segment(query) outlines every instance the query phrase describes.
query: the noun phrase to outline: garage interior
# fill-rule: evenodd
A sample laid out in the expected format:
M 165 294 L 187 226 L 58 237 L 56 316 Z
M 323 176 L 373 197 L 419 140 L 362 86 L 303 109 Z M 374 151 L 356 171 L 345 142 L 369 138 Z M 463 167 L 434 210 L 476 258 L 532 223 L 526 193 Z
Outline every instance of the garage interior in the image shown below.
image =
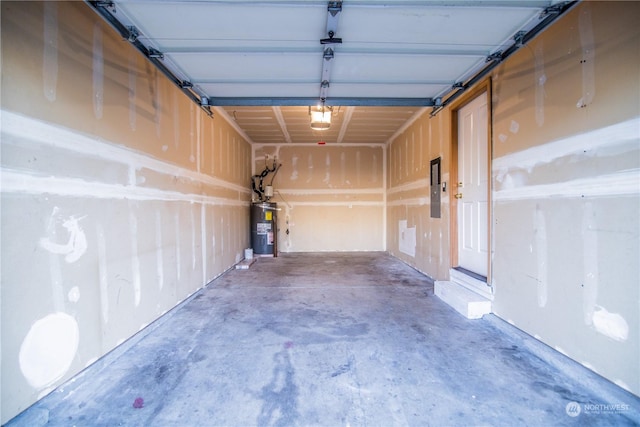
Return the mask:
M 640 78 L 639 2 L 482 1 L 244 1 L 2 2 L 1 303 L 1 423 L 65 425 L 71 420 L 107 424 L 303 425 L 627 424 L 640 423 Z M 266 222 L 256 228 L 250 210 L 259 204 Z M 256 247 L 255 230 L 269 241 Z

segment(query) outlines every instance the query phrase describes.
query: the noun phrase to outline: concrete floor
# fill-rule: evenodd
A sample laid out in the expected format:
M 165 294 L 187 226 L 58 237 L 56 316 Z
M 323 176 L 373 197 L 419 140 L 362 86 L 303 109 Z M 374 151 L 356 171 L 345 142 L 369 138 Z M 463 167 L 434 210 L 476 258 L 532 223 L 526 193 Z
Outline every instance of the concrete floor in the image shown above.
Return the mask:
M 432 284 L 426 277 L 384 253 L 286 254 L 276 258 L 261 258 L 247 270 L 233 270 L 218 278 L 194 297 L 74 379 L 14 419 L 9 425 L 100 426 L 457 426 L 484 425 L 504 426 L 527 425 L 633 425 L 640 420 L 639 400 L 544 347 L 490 314 L 481 320 L 467 320 L 434 296 Z M 574 417 L 568 415 L 567 404 L 579 402 L 582 413 Z

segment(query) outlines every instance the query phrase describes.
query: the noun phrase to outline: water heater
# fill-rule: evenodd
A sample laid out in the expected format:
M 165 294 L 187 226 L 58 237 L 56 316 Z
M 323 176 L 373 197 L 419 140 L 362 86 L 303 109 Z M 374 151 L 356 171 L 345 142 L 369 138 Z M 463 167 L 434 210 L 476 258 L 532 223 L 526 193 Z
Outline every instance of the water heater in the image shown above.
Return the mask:
M 273 202 L 255 202 L 251 204 L 250 220 L 251 226 L 251 243 L 254 255 L 268 255 L 277 256 L 277 203 Z

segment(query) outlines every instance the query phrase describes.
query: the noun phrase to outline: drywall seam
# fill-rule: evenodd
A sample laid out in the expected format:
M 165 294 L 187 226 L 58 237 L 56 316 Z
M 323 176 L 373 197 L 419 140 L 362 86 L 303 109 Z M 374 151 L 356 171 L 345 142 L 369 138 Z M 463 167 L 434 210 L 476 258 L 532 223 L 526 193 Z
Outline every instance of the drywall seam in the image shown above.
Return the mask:
M 602 147 L 618 147 L 625 151 L 633 151 L 638 149 L 638 129 L 640 129 L 640 116 L 629 120 L 581 134 L 553 141 L 493 159 L 492 166 L 494 171 L 502 171 L 514 167 L 521 169 L 531 169 L 536 166 L 552 162 L 557 159 L 574 154 L 596 154 L 592 151 Z
M 44 2 L 44 14 L 43 37 L 44 44 L 43 55 L 43 85 L 44 95 L 46 99 L 52 102 L 56 100 L 57 92 L 58 70 L 58 25 L 57 2 Z
M 106 325 L 109 320 L 109 296 L 108 291 L 109 287 L 108 282 L 107 259 L 106 248 L 106 240 L 104 230 L 102 224 L 97 224 L 96 228 L 98 252 L 98 267 L 100 298 L 100 306 L 103 323 Z
M 430 183 L 428 178 L 423 178 L 404 184 L 392 187 L 386 191 L 390 194 L 395 194 L 401 192 L 413 190 L 424 190 L 428 192 L 430 189 Z
M 592 203 L 589 201 L 583 206 L 582 228 L 583 267 L 583 312 L 585 325 L 592 326 L 593 322 L 593 317 L 598 298 L 599 259 L 598 246 L 598 230 L 595 210 Z
M 546 224 L 546 219 L 543 211 L 538 206 L 534 214 L 534 241 L 536 253 L 537 276 L 535 279 L 537 283 L 537 296 L 538 306 L 542 308 L 546 306 L 548 299 L 548 244 Z
M 286 189 L 278 188 L 279 192 L 284 194 L 300 196 L 309 195 L 344 195 L 355 194 L 359 195 L 368 194 L 375 194 L 384 195 L 384 188 L 374 188 L 352 189 Z
M 160 291 L 163 289 L 164 283 L 164 260 L 163 251 L 162 228 L 162 219 L 160 210 L 156 210 L 155 215 L 155 222 L 156 244 L 156 253 L 157 273 L 156 271 L 157 276 L 156 279 L 158 283 L 158 287 Z M 204 207 L 204 203 L 202 206 Z
M 202 158 L 201 160 L 202 142 L 201 140 L 202 136 L 202 125 L 201 120 L 202 114 L 196 114 L 196 160 L 195 158 L 196 164 L 196 169 L 198 173 L 201 173 L 201 168 Z M 195 103 L 190 104 L 195 108 Z
M 96 22 L 94 25 L 93 38 L 93 61 L 92 65 L 93 85 L 93 98 L 92 96 L 95 117 L 100 120 L 103 115 L 104 91 L 104 62 L 103 55 L 102 28 L 100 22 Z
M 210 205 L 241 206 L 248 206 L 248 201 L 237 200 L 191 193 L 184 193 L 147 188 L 84 181 L 79 179 L 36 176 L 6 169 L 0 169 L 2 180 L 2 193 L 41 194 L 45 193 L 66 196 L 77 196 L 102 199 L 119 199 L 149 201 L 181 201 L 202 203 Z
M 594 37 L 594 32 L 591 17 L 591 13 L 589 3 L 585 2 L 579 17 L 579 31 L 582 50 L 582 57 L 581 61 L 582 69 L 582 96 L 577 102 L 577 107 L 582 108 L 587 106 L 592 103 L 595 96 L 596 89 L 595 78 L 595 59 L 596 49 Z
M 202 203 L 201 208 L 200 216 L 201 222 L 200 226 L 201 226 L 200 234 L 201 238 L 201 255 L 202 277 L 202 284 L 208 284 L 207 273 L 207 239 L 206 216 L 206 207 Z
M 137 64 L 138 52 L 132 49 L 129 51 L 128 66 L 128 94 L 129 116 L 129 123 L 131 130 L 135 131 L 137 126 L 137 113 L 136 109 L 137 91 Z
M 190 224 L 189 222 L 190 227 L 191 247 L 191 269 L 193 272 L 196 268 L 197 263 L 196 252 L 196 234 L 195 225 L 194 206 L 191 204 L 189 212 Z
M 12 138 L 5 138 L 9 136 L 16 138 L 16 143 L 23 144 L 27 141 L 62 149 L 89 156 L 115 162 L 139 169 L 144 168 L 152 170 L 156 172 L 174 175 L 211 185 L 223 187 L 244 193 L 250 193 L 250 189 L 243 186 L 152 158 L 139 152 L 95 139 L 64 128 L 30 118 L 8 111 L 2 110 L 2 144 L 13 143 Z
M 382 185 L 384 190 L 383 195 L 383 199 L 384 207 L 383 212 L 382 233 L 382 246 L 383 250 L 387 251 L 388 223 L 388 196 L 389 186 L 387 182 L 388 171 L 389 165 L 388 166 L 389 146 L 385 144 L 382 151 Z M 374 170 L 378 170 L 375 167 Z
M 176 277 L 179 282 L 181 279 L 181 252 L 182 254 L 181 245 L 181 233 L 180 220 L 180 216 L 179 212 L 175 212 L 174 218 L 175 228 L 175 255 Z
M 506 201 L 533 199 L 556 198 L 606 197 L 619 196 L 638 196 L 640 193 L 640 169 L 633 169 L 611 174 L 578 179 L 558 183 L 524 186 L 496 191 L 493 196 L 494 201 Z
M 308 148 L 313 147 L 322 150 L 329 147 L 340 147 L 344 148 L 359 147 L 366 147 L 380 149 L 384 146 L 382 144 L 362 143 L 328 143 L 323 146 L 318 146 L 314 144 L 308 143 L 293 143 L 289 144 L 277 143 L 261 143 L 253 145 L 253 149 L 257 151 L 266 148 L 275 148 L 278 150 L 282 147 L 303 147 Z
M 135 214 L 135 209 L 129 206 L 129 232 L 131 248 L 131 257 L 132 279 L 134 291 L 134 303 L 135 307 L 139 307 L 141 300 L 141 279 L 140 264 L 138 246 L 138 225 L 137 218 Z
M 418 206 L 430 206 L 430 201 L 428 196 L 423 198 L 413 198 L 397 200 L 387 201 L 385 205 L 394 207 L 401 206 L 415 207 Z
M 343 201 L 345 202 L 337 201 L 316 201 L 302 202 L 304 201 L 292 202 L 291 201 L 287 203 L 290 207 L 301 206 L 330 206 L 355 207 L 368 206 L 379 207 L 383 207 L 385 206 L 383 201 Z
M 538 127 L 542 127 L 544 125 L 545 117 L 544 108 L 545 88 L 546 80 L 544 56 L 543 40 L 539 39 L 536 45 L 534 53 L 535 67 L 534 75 L 535 83 L 534 81 L 535 89 L 535 116 Z

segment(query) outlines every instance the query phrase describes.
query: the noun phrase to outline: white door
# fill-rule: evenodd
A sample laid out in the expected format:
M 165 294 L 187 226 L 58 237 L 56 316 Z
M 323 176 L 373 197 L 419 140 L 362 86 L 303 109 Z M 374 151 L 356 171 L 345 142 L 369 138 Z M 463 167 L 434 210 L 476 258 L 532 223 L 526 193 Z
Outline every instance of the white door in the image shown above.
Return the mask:
M 458 259 L 460 267 L 486 277 L 488 270 L 488 157 L 488 135 L 487 94 L 483 93 L 458 111 L 458 186 L 457 190 L 458 206 L 457 210 L 458 228 Z

